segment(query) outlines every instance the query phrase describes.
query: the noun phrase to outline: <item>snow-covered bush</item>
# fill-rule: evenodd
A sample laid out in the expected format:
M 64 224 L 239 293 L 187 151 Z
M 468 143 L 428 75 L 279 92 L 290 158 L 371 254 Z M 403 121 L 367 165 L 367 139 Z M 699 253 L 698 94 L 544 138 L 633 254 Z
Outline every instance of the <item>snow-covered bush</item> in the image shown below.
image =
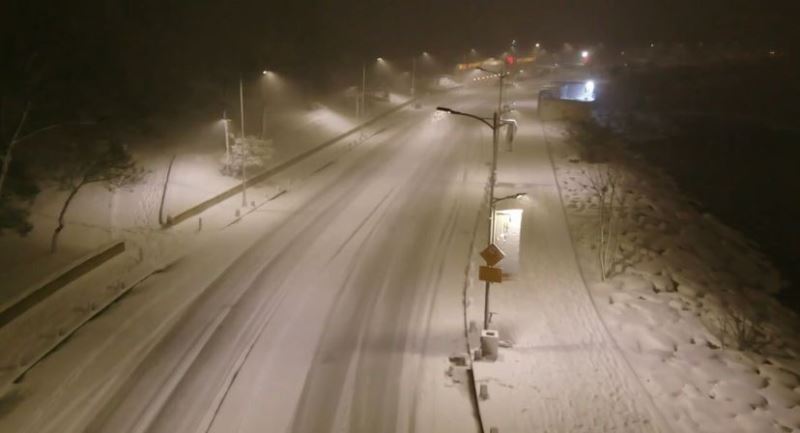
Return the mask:
M 221 172 L 225 175 L 236 177 L 241 177 L 243 167 L 247 173 L 252 174 L 265 168 L 267 163 L 271 160 L 274 150 L 272 140 L 263 140 L 253 136 L 249 136 L 244 138 L 235 138 L 230 147 L 230 156 L 223 157 Z

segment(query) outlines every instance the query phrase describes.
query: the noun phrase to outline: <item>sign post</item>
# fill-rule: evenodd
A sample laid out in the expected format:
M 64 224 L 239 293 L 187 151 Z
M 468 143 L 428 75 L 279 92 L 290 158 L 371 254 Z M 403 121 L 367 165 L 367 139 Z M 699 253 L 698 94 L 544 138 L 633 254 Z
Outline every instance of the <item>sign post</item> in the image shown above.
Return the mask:
M 506 256 L 495 244 L 490 243 L 480 254 L 488 266 L 481 266 L 479 269 L 479 280 L 485 281 L 484 329 L 489 329 L 490 313 L 489 308 L 490 288 L 491 282 L 502 283 L 502 269 L 494 266 L 498 263 Z

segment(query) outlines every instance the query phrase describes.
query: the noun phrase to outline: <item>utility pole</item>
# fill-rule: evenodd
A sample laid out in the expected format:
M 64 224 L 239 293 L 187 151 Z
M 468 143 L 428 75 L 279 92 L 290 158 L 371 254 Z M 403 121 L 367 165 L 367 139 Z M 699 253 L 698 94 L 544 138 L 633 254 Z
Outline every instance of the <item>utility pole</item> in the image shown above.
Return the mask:
M 415 85 L 416 65 L 416 57 L 413 57 L 412 60 L 411 84 L 411 96 L 415 96 Z
M 492 158 L 489 189 L 489 198 L 488 205 L 489 219 L 488 236 L 487 243 L 491 246 L 494 240 L 495 212 L 495 202 L 494 195 L 496 180 L 499 134 L 499 130 L 502 125 L 499 112 L 494 112 L 490 123 L 488 117 L 482 117 L 444 107 L 437 107 L 437 111 L 442 111 L 450 114 L 469 117 L 479 121 L 490 127 L 493 131 L 492 150 Z M 489 303 L 491 283 L 486 279 L 485 286 L 484 325 L 484 329 L 489 329 L 490 315 Z M 495 263 L 489 263 L 490 267 Z
M 504 65 L 502 69 L 499 72 L 486 69 L 482 67 L 475 68 L 488 73 L 497 75 L 499 78 L 499 91 L 498 100 L 497 113 L 499 116 L 502 112 L 502 105 L 503 97 L 504 81 L 509 75 L 509 73 Z
M 499 112 L 495 112 L 493 116 L 492 129 L 493 129 L 492 160 L 490 179 L 489 206 L 489 221 L 488 244 L 492 245 L 494 241 L 495 211 L 495 205 L 494 194 L 496 179 L 497 158 L 498 154 L 499 119 Z M 491 282 L 485 281 L 485 297 L 484 320 L 484 329 L 489 329 L 490 315 L 490 309 L 489 305 L 490 299 L 490 292 Z
M 223 119 L 225 139 L 226 157 L 226 166 L 230 169 L 231 159 L 230 153 L 229 132 L 229 124 L 228 126 L 229 118 L 228 120 L 225 110 L 223 113 Z
M 507 76 L 507 72 L 503 71 L 500 73 L 499 80 L 499 87 L 500 85 L 499 92 L 497 112 L 498 114 L 502 112 L 502 105 L 503 97 L 504 85 L 504 81 Z
M 362 118 L 366 111 L 366 65 L 365 61 L 362 65 L 362 75 L 361 98 L 361 112 Z
M 246 191 L 246 158 L 247 148 L 245 140 L 244 106 L 243 101 L 243 82 L 240 74 L 239 86 L 240 102 L 241 137 L 241 154 L 241 171 L 242 181 L 241 185 L 242 189 L 242 207 L 246 206 L 247 202 Z

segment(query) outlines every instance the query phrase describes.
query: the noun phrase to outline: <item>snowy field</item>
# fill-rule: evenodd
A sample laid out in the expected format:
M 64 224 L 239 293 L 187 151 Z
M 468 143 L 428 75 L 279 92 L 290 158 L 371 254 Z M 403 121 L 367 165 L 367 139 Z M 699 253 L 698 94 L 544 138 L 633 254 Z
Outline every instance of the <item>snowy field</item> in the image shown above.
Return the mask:
M 568 140 L 561 125 L 547 125 L 543 131 L 549 137 L 558 168 L 558 176 L 581 264 L 602 317 L 656 403 L 676 432 L 800 432 L 800 377 L 799 342 L 794 335 L 799 324 L 797 315 L 770 297 L 780 289 L 781 277 L 751 242 L 710 215 L 698 213 L 665 175 L 628 154 L 618 169 L 623 172 L 620 182 L 623 200 L 612 227 L 615 245 L 612 275 L 602 282 L 598 265 L 598 197 L 591 192 L 589 174 L 603 164 L 591 164 L 581 158 L 581 148 Z

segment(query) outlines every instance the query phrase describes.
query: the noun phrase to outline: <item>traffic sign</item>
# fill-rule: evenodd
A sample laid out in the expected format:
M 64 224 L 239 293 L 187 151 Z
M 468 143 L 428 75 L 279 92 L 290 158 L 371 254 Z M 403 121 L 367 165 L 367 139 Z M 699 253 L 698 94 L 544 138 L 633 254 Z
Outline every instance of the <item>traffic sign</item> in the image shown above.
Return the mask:
M 493 244 L 489 244 L 484 250 L 480 252 L 481 257 L 483 258 L 488 266 L 493 266 L 502 260 L 506 256 L 497 246 Z
M 501 268 L 499 268 L 488 266 L 480 266 L 479 271 L 479 280 L 494 283 L 502 283 L 502 272 Z

